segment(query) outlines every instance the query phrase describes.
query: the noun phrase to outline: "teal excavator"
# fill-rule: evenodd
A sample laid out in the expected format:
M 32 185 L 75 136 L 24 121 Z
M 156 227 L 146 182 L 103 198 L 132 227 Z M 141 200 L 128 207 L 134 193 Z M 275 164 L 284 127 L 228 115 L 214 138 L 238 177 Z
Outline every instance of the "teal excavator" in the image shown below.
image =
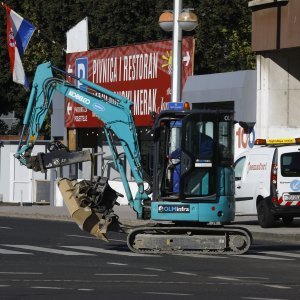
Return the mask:
M 153 170 L 153 179 L 142 170 L 139 145 L 135 126 L 131 110 L 133 104 L 130 100 L 82 78 L 78 78 L 53 66 L 49 61 L 37 67 L 23 124 L 23 128 L 17 152 L 15 156 L 21 164 L 37 172 L 44 172 L 48 169 L 86 161 L 93 161 L 93 155 L 88 151 L 71 151 L 61 143 L 56 141 L 49 144 L 47 153 L 32 154 L 32 150 L 51 104 L 54 94 L 58 92 L 91 111 L 104 123 L 103 128 L 116 168 L 120 174 L 129 205 L 136 213 L 137 219 L 156 221 L 147 226 L 138 226 L 128 230 L 127 243 L 130 250 L 139 253 L 195 253 L 218 254 L 242 254 L 248 250 L 252 240 L 250 232 L 244 228 L 224 225 L 233 221 L 235 214 L 233 156 L 233 112 L 228 110 L 189 110 L 181 103 L 170 103 L 168 110 L 163 111 L 157 116 L 152 130 L 154 151 Z M 70 214 L 82 230 L 86 231 L 101 239 L 106 240 L 108 230 L 125 230 L 114 213 L 114 207 L 120 194 L 110 187 L 106 177 L 95 176 L 90 180 L 73 180 L 65 178 L 58 179 L 58 185 Z M 125 156 L 138 189 L 137 193 L 133 196 L 127 179 L 123 160 Z M 66 78 L 73 77 L 86 87 L 83 91 L 61 77 L 62 73 Z M 113 140 L 113 134 L 117 137 L 123 149 L 122 154 L 118 152 Z

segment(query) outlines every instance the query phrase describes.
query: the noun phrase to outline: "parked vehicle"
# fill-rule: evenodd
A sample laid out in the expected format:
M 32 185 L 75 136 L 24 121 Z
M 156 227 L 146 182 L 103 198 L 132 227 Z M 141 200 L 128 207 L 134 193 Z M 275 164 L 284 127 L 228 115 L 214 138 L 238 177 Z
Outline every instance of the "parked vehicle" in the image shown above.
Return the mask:
M 246 151 L 239 156 L 234 163 L 235 175 L 236 213 L 247 214 L 257 214 L 259 225 L 264 228 L 273 227 L 278 219 L 282 218 L 283 223 L 287 225 L 293 222 L 294 217 L 300 217 L 300 138 L 294 139 L 290 139 L 257 140 L 254 144 L 260 145 Z

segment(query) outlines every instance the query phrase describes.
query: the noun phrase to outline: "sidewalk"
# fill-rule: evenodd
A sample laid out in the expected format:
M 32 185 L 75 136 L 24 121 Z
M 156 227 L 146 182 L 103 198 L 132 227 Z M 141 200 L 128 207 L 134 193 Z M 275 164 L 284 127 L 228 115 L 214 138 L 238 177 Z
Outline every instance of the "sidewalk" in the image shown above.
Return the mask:
M 265 240 L 288 243 L 300 244 L 300 218 L 296 218 L 292 226 L 285 227 L 279 222 L 277 227 L 265 229 L 260 227 L 258 224 L 256 216 L 236 216 L 236 218 L 232 225 L 247 228 L 252 234 L 254 240 Z M 38 219 L 56 220 L 65 221 L 72 221 L 66 208 L 64 207 L 54 207 L 46 205 L 38 206 L 40 205 L 26 206 L 6 206 L 2 204 L 0 207 L 0 217 L 16 217 Z M 136 215 L 132 209 L 127 205 L 123 205 L 119 206 L 115 206 L 114 210 L 121 220 L 119 221 L 125 225 L 138 226 L 150 222 L 148 221 L 136 220 Z

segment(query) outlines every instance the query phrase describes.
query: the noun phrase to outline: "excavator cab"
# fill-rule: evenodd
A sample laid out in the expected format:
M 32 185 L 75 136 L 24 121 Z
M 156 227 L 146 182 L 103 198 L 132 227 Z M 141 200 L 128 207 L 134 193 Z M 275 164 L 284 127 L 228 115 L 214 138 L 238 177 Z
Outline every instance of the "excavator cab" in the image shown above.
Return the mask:
M 197 111 L 166 111 L 159 116 L 156 125 L 154 139 L 155 148 L 154 171 L 155 176 L 153 183 L 153 202 L 164 203 L 164 202 L 185 203 L 218 203 L 221 196 L 228 201 L 230 209 L 222 209 L 220 221 L 217 214 L 213 219 L 217 221 L 224 222 L 232 221 L 234 217 L 234 207 L 232 206 L 234 193 L 232 177 L 233 151 L 233 124 L 231 111 Z M 208 222 L 212 219 L 199 219 L 193 221 Z M 182 215 L 182 222 L 191 218 Z M 164 218 L 169 219 L 169 215 L 164 214 Z M 171 220 L 175 215 L 170 215 Z M 176 219 L 180 219 L 177 215 Z
M 138 253 L 172 253 L 176 252 L 185 253 L 241 254 L 247 251 L 251 243 L 251 235 L 244 229 L 233 227 L 224 227 L 223 225 L 234 220 L 235 212 L 233 160 L 233 112 L 224 110 L 191 110 L 180 109 L 163 111 L 157 118 L 154 128 L 154 141 L 153 194 L 151 204 L 151 220 L 156 221 L 162 225 L 156 227 L 138 228 L 129 233 L 127 243 L 130 249 Z

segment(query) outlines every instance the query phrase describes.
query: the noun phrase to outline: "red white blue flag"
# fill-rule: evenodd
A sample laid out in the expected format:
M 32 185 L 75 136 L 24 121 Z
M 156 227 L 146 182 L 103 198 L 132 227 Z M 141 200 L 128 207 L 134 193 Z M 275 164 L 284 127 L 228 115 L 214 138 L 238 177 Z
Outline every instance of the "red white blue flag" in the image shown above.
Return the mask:
M 35 29 L 33 25 L 7 6 L 2 2 L 2 6 L 6 9 L 7 19 L 7 43 L 10 60 L 10 64 L 14 82 L 24 85 L 27 90 L 29 87 L 25 74 L 21 59 L 26 49 L 32 35 Z

